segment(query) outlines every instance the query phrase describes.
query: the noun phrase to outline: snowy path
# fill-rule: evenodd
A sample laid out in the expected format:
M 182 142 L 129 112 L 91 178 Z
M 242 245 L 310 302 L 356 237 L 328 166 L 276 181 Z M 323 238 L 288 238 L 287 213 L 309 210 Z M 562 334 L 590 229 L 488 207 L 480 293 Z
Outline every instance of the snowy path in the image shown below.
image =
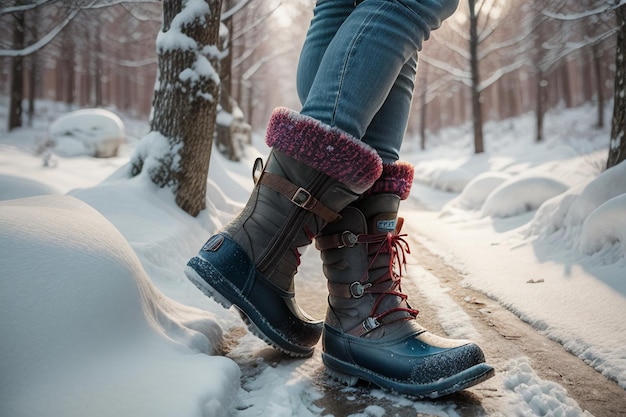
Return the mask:
M 480 335 L 480 343 L 484 350 L 489 363 L 496 367 L 497 376 L 473 391 L 481 397 L 481 402 L 491 416 L 502 404 L 498 397 L 503 395 L 502 391 L 503 387 L 512 387 L 515 382 L 511 372 L 512 368 L 524 368 L 526 362 L 535 374 L 535 387 L 523 388 L 519 383 L 520 392 L 526 390 L 525 396 L 535 397 L 537 388 L 546 388 L 549 384 L 538 384 L 539 380 L 551 381 L 563 387 L 580 408 L 596 416 L 626 416 L 626 392 L 615 383 L 607 379 L 578 358 L 565 351 L 563 346 L 549 339 L 493 300 L 480 293 L 462 285 L 463 276 L 419 243 L 414 240 L 411 243 L 414 255 L 425 269 L 438 278 L 441 286 L 450 289 L 447 293 L 468 315 L 472 325 Z M 433 331 L 445 333 L 444 329 L 440 326 L 437 309 L 424 293 L 409 287 L 412 298 L 421 311 L 419 318 L 422 324 Z M 413 225 L 414 230 L 409 230 L 413 236 L 417 236 L 419 225 Z M 419 218 L 419 213 L 412 214 L 406 216 Z M 528 403 L 533 400 L 527 397 Z

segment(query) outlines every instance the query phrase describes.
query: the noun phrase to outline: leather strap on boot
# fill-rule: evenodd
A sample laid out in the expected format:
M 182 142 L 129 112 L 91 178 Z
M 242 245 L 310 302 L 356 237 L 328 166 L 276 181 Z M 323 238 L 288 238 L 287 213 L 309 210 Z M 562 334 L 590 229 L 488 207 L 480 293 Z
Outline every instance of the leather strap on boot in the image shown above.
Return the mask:
M 311 212 L 320 217 L 325 221 L 329 223 L 338 220 L 341 216 L 337 213 L 331 210 L 314 197 L 309 191 L 302 187 L 299 187 L 288 180 L 278 175 L 267 172 L 263 172 L 259 180 L 260 184 L 264 185 L 288 198 L 294 204 L 299 207 Z

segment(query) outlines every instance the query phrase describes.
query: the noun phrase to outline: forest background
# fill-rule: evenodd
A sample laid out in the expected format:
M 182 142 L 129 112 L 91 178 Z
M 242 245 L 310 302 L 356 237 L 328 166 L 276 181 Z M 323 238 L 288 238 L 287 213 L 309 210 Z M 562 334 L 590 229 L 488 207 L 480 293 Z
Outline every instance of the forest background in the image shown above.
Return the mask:
M 8 131 L 32 122 L 37 98 L 67 103 L 67 111 L 87 107 L 103 107 L 152 120 L 151 129 L 168 137 L 171 149 L 181 149 L 173 138 L 193 118 L 200 126 L 201 142 L 187 149 L 208 148 L 215 132 L 216 147 L 234 161 L 239 157 L 230 129 L 219 129 L 238 117 L 256 131 L 263 130 L 272 110 L 279 105 L 298 109 L 300 105 L 295 92 L 295 75 L 298 57 L 315 1 L 209 0 L 64 0 L 1 0 L 0 5 L 0 94 L 10 96 Z M 576 106 L 593 101 L 597 109 L 596 126 L 613 123 L 611 138 L 607 138 L 607 166 L 614 165 L 625 157 L 624 120 L 616 111 L 612 121 L 604 121 L 604 106 L 611 103 L 623 110 L 624 91 L 616 80 L 621 80 L 624 8 L 622 0 L 530 0 L 522 2 L 503 0 L 461 0 L 458 11 L 437 30 L 419 55 L 419 69 L 407 138 L 419 138 L 422 149 L 427 146 L 430 135 L 443 127 L 472 123 L 475 153 L 484 152 L 482 126 L 487 122 L 534 112 L 535 119 L 534 139 L 543 140 L 544 115 L 550 108 Z M 198 69 L 200 56 L 211 63 L 217 74 L 206 74 L 208 81 L 197 90 L 206 97 L 220 96 L 212 111 L 192 117 L 190 111 L 201 107 L 199 100 L 187 109 L 163 98 L 168 71 L 173 71 L 176 83 L 187 68 Z M 183 22 L 178 30 L 188 39 L 198 41 L 199 51 L 182 59 L 177 68 L 174 48 L 161 35 L 174 33 L 175 17 L 184 11 L 197 13 L 199 3 L 206 3 L 205 12 Z M 153 181 L 161 186 L 172 185 L 176 195 L 188 180 L 175 173 L 152 174 Z M 203 208 L 201 203 L 187 203 L 177 195 L 177 204 L 194 215 Z M 139 154 L 132 162 L 132 175 L 139 174 L 147 157 Z M 172 119 L 164 109 L 181 113 L 178 124 L 163 126 Z M 177 103 L 189 102 L 191 85 L 178 86 L 185 96 Z M 183 165 L 183 171 L 196 171 L 204 165 Z M 211 145 L 208 152 L 199 156 L 209 162 Z M 160 161 L 177 159 L 158 155 Z M 210 37 L 206 31 L 219 26 Z M 201 194 L 195 188 L 186 194 Z M 210 118 L 212 123 L 199 123 Z

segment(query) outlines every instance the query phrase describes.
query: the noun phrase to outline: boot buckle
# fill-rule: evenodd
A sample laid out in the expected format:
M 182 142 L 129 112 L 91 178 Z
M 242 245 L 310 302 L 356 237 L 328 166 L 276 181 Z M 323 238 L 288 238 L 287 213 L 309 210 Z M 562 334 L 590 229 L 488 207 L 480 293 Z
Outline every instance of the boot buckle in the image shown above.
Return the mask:
M 291 201 L 297 206 L 305 209 L 309 209 L 308 205 L 313 198 L 310 192 L 303 188 L 304 187 L 299 187 L 296 191 L 291 198 Z
M 351 294 L 353 298 L 361 298 L 365 293 L 366 289 L 370 288 L 373 285 L 370 283 L 366 283 L 364 286 L 361 282 L 357 281 L 350 284 L 349 290 L 350 288 L 350 294 Z
M 380 323 L 376 318 L 372 317 L 367 317 L 362 323 L 362 325 L 366 333 L 380 326 Z

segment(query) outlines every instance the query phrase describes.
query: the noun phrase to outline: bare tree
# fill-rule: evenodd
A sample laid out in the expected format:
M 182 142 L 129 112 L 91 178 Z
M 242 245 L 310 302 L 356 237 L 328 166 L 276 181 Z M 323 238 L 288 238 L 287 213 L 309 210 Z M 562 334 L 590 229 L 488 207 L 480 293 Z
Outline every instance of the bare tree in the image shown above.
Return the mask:
M 158 79 L 154 94 L 151 131 L 143 140 L 145 146 L 140 146 L 131 163 L 133 177 L 145 171 L 157 186 L 172 188 L 177 205 L 194 217 L 206 206 L 206 185 L 219 93 L 219 65 L 220 55 L 218 47 L 221 5 L 221 0 L 165 0 L 163 4 L 163 24 L 157 40 L 159 67 Z
M 18 56 L 13 59 L 11 67 L 11 79 L 10 102 L 8 128 L 9 131 L 15 128 L 22 126 L 22 101 L 24 96 L 23 85 L 23 76 L 24 72 L 23 57 Z M 18 11 L 13 14 L 14 19 L 13 26 L 13 48 L 19 50 L 24 47 L 25 39 L 25 30 L 26 32 L 24 11 Z M 22 2 L 18 0 L 15 5 L 20 6 Z
M 616 68 L 614 92 L 614 107 L 607 168 L 610 168 L 626 160 L 626 59 L 623 54 L 626 54 L 626 5 L 623 4 L 615 9 L 618 29 L 616 52 Z
M 478 32 L 478 12 L 476 8 L 475 0 L 468 0 L 469 8 L 469 32 L 470 36 L 469 43 L 470 61 L 471 85 L 472 121 L 474 132 L 474 145 L 475 153 L 480 153 L 484 152 L 483 123 L 482 114 L 481 91 L 479 87 L 480 81 L 478 54 L 479 39 Z M 481 5 L 485 4 L 484 1 Z
M 220 64 L 220 81 L 221 79 L 219 111 L 225 116 L 217 119 L 216 124 L 216 137 L 215 137 L 217 148 L 229 159 L 235 161 L 239 159 L 238 152 L 231 136 L 232 117 L 233 109 L 232 86 L 232 63 L 234 50 L 233 49 L 232 37 L 234 24 L 234 13 L 228 13 L 227 17 L 222 17 L 222 21 L 227 29 L 224 34 L 224 38 L 220 40 L 220 49 L 225 52 L 223 58 Z M 236 6 L 235 0 L 224 0 L 224 7 L 229 10 Z
M 557 11 L 544 10 L 544 13 L 557 20 L 578 23 L 586 19 L 593 19 L 594 27 L 601 29 L 589 36 L 589 28 L 583 32 L 585 36 L 584 41 L 572 42 L 570 38 L 566 37 L 570 42 L 564 43 L 565 47 L 557 52 L 561 57 L 588 45 L 593 46 L 617 32 L 617 41 L 615 49 L 615 62 L 614 103 L 609 151 L 607 163 L 607 168 L 614 166 L 626 159 L 626 117 L 626 60 L 623 56 L 626 52 L 626 3 L 622 0 L 589 0 L 582 3 L 582 9 L 568 9 Z M 609 25 L 601 24 L 604 20 L 598 17 L 604 16 L 611 11 L 615 13 L 616 25 Z M 595 76 L 600 77 L 598 69 Z
M 527 63 L 527 58 L 517 51 L 523 41 L 528 39 L 530 28 L 521 28 L 520 23 L 511 18 L 510 12 L 517 6 L 501 0 L 467 0 L 467 27 L 463 28 L 454 23 L 447 25 L 455 35 L 466 42 L 467 48 L 460 47 L 458 41 L 442 42 L 438 43 L 464 60 L 463 69 L 453 64 L 456 60 L 443 61 L 427 54 L 422 54 L 422 60 L 448 74 L 454 79 L 469 87 L 471 94 L 472 121 L 475 153 L 484 153 L 483 122 L 483 92 L 508 74 L 518 70 Z M 519 30 L 511 30 L 511 26 Z M 483 76 L 483 72 L 488 75 Z
M 221 63 L 221 86 L 220 109 L 217 122 L 216 141 L 217 149 L 231 160 L 237 161 L 240 157 L 240 143 L 234 143 L 242 137 L 233 134 L 235 129 L 241 130 L 244 126 L 243 120 L 236 120 L 244 117 L 242 98 L 242 87 L 245 82 L 243 78 L 245 73 L 242 69 L 244 62 L 249 66 L 255 66 L 253 59 L 256 50 L 261 41 L 266 40 L 263 36 L 258 36 L 263 29 L 263 24 L 277 7 L 258 0 L 225 0 L 223 7 L 222 21 L 228 30 L 228 35 L 223 43 L 224 57 Z M 247 107 L 246 112 L 252 112 L 251 107 Z M 265 12 L 268 7 L 269 11 Z
M 606 0 L 586 0 L 576 2 L 565 0 L 548 4 L 544 2 L 536 2 L 537 7 L 541 14 L 549 18 L 548 25 L 554 28 L 549 36 L 545 38 L 541 48 L 543 52 L 539 66 L 543 72 L 548 73 L 558 66 L 560 71 L 564 71 L 563 58 L 574 58 L 578 55 L 581 60 L 587 55 L 583 53 L 586 49 L 590 57 L 593 70 L 593 84 L 595 88 L 597 107 L 597 117 L 596 126 L 600 127 L 604 126 L 604 95 L 605 91 L 603 71 L 603 52 L 610 48 L 614 48 L 612 42 L 607 42 L 607 39 L 612 39 L 616 29 L 614 19 Z M 563 86 L 564 92 L 573 93 L 568 86 Z M 571 96 L 565 96 L 563 99 L 571 101 Z M 562 82 L 566 82 L 566 77 L 559 77 Z

